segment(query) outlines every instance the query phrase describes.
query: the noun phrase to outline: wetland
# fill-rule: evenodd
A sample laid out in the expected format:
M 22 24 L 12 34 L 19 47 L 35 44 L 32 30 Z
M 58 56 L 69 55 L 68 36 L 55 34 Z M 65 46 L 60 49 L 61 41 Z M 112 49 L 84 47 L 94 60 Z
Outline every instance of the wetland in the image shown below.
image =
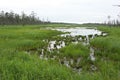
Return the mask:
M 40 80 L 38 79 L 45 80 L 97 80 L 119 80 L 120 76 L 120 41 L 119 37 L 120 32 L 119 28 L 103 26 L 94 27 L 80 27 L 83 25 L 70 25 L 66 27 L 66 24 L 48 24 L 46 25 L 38 25 L 14 26 L 16 25 L 10 26 L 1 26 L 0 29 L 0 79 L 3 80 L 9 80 L 7 79 L 14 80 Z

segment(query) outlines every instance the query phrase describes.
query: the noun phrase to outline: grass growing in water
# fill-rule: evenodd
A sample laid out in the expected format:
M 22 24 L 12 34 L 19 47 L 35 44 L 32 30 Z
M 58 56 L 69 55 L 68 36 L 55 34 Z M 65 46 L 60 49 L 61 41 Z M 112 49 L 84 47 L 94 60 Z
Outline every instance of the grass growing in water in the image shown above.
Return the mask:
M 89 55 L 89 48 L 85 46 L 81 43 L 75 44 L 71 43 L 73 44 L 69 44 L 69 45 L 65 47 L 60 50 L 60 55 L 64 57 L 76 58 L 83 57 L 88 57 Z

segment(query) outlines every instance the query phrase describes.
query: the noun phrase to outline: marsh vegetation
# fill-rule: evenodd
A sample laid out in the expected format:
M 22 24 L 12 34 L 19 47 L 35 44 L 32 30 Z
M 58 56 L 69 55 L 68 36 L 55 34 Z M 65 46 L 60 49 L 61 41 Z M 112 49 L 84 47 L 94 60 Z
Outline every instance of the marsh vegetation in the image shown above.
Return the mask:
M 100 26 L 94 29 L 91 29 L 91 27 L 87 28 L 87 30 L 94 30 L 97 32 L 91 31 L 91 33 L 87 34 L 84 30 L 85 34 L 81 34 L 79 33 L 83 31 L 78 28 L 78 27 L 83 25 L 63 24 L 42 24 L 40 25 L 36 25 L 16 26 L 0 26 L 0 79 L 3 80 L 119 80 L 120 76 L 120 41 L 119 37 L 120 32 L 119 28 L 112 27 L 108 27 Z M 54 27 L 54 30 L 50 28 L 50 27 Z M 70 30 L 74 32 L 73 33 L 71 32 L 70 31 Z M 70 28 L 70 27 L 74 27 L 75 28 Z M 75 31 L 73 30 L 76 29 Z

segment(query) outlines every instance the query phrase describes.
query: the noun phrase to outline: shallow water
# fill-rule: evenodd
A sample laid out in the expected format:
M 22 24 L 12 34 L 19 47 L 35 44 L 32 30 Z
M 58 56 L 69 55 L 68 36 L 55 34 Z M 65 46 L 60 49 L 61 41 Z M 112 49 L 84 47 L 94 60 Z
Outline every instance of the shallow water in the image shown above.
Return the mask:
M 82 42 L 84 46 L 90 45 L 90 40 L 98 36 L 105 36 L 108 34 L 106 33 L 101 33 L 103 32 L 96 29 L 81 28 L 75 27 L 77 28 L 53 28 L 55 29 L 50 28 L 48 29 L 55 30 L 65 32 L 67 33 L 60 35 L 58 36 L 63 37 L 63 39 L 58 41 L 56 40 L 52 40 L 48 41 L 48 45 L 47 50 L 50 54 L 51 53 L 55 51 L 57 51 L 57 53 L 55 52 L 56 54 L 59 53 L 59 49 L 60 49 L 64 47 L 68 45 L 66 44 L 72 43 L 76 44 L 80 42 Z M 73 59 L 72 58 L 68 60 L 66 57 L 62 58 L 59 58 L 59 56 L 53 55 L 52 56 L 50 59 L 52 60 L 59 59 L 60 64 L 62 64 L 68 67 L 69 68 L 71 68 L 74 70 L 75 71 L 79 72 L 83 69 L 79 66 L 78 66 L 81 60 L 81 58 L 78 58 L 76 61 Z M 90 47 L 90 54 L 89 56 L 90 60 L 94 62 L 96 59 L 94 55 L 94 48 Z M 50 58 L 45 56 L 47 55 L 45 54 L 46 52 L 45 53 L 46 50 L 42 49 L 40 54 L 40 58 L 43 59 L 47 60 Z M 93 64 L 91 67 L 92 70 L 96 70 L 97 69 Z M 75 66 L 76 66 L 78 67 L 74 67 L 72 68 L 72 67 L 71 64 L 72 66 L 74 62 Z M 71 40 L 67 39 L 70 38 Z M 69 40 L 69 43 L 67 43 L 68 41 Z M 44 41 L 46 41 L 45 39 Z
M 75 39 L 70 42 L 76 44 L 79 43 L 79 41 L 82 41 L 83 45 L 89 45 L 90 38 L 91 39 L 92 39 L 98 36 L 105 36 L 108 34 L 106 33 L 103 34 L 102 31 L 100 31 L 96 29 L 81 28 L 77 28 L 79 27 L 75 28 L 61 28 L 51 29 L 53 30 L 62 31 L 63 32 L 67 32 L 64 34 L 58 36 L 64 37 L 67 41 L 67 38 L 71 37 L 71 38 Z M 58 45 L 56 40 L 54 41 L 50 41 L 49 44 L 48 48 L 49 50 L 50 51 L 54 49 L 57 49 L 59 52 L 59 49 L 66 46 L 66 44 L 65 46 L 66 42 L 61 40 L 62 41 L 57 41 L 61 43 Z M 62 65 L 63 64 L 69 68 L 71 68 L 71 64 L 72 66 L 74 62 L 76 65 L 77 66 L 79 66 L 78 65 L 80 62 L 81 58 L 78 58 L 76 62 L 73 60 L 75 59 L 71 59 L 67 60 L 65 56 L 63 59 L 59 59 L 59 61 Z M 94 52 L 94 48 L 90 47 L 90 56 L 89 56 L 92 62 L 93 61 L 94 62 L 96 58 L 95 59 Z M 80 72 L 82 69 L 81 67 L 76 67 L 74 67 L 73 70 L 76 71 Z M 96 70 L 96 68 L 93 64 L 91 67 L 92 70 Z
M 94 35 L 98 34 L 96 35 L 101 35 L 102 33 L 102 32 L 96 29 L 92 29 L 84 28 L 80 27 L 82 28 L 75 27 L 77 28 L 61 28 L 53 29 L 51 30 L 56 30 L 64 32 L 70 32 L 68 34 L 64 34 L 60 36 L 72 36 L 72 37 L 80 35 L 83 36 Z

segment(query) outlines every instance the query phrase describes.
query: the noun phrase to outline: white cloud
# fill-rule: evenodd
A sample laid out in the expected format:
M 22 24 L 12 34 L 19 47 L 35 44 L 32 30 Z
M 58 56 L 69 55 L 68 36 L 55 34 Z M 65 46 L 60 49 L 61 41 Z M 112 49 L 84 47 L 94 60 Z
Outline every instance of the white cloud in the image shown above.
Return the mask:
M 34 7 L 39 6 L 40 8 L 40 6 L 44 7 L 53 6 L 60 6 L 63 2 L 64 4 L 64 0 L 4 0 L 0 2 L 0 6 L 8 7 L 6 6 L 11 7 L 9 6 L 16 7 L 24 7 L 22 8 L 27 7 Z
M 93 22 L 97 21 L 95 22 L 101 21 L 101 22 L 105 20 L 107 15 L 111 15 L 113 16 L 117 15 L 118 12 L 119 14 L 120 8 L 112 6 L 113 5 L 120 4 L 119 2 L 120 2 L 119 0 L 1 0 L 0 3 L 0 10 L 3 10 L 8 11 L 13 10 L 14 12 L 21 13 L 21 11 L 24 11 L 29 14 L 31 11 L 35 11 L 38 15 L 38 16 L 43 17 L 48 17 L 51 19 L 49 20 L 55 21 L 59 21 L 74 22 L 85 21 L 83 22 L 88 21 Z

